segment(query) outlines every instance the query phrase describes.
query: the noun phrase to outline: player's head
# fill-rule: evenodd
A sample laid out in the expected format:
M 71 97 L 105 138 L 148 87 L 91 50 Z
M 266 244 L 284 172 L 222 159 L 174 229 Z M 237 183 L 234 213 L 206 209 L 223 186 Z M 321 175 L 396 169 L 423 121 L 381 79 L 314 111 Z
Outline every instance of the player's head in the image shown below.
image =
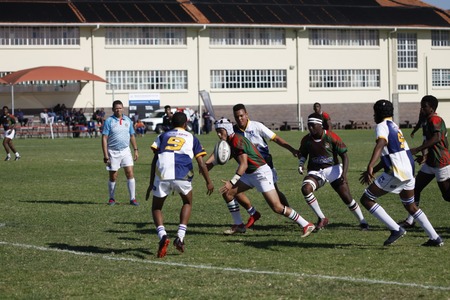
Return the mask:
M 246 128 L 248 121 L 248 114 L 244 105 L 245 104 L 237 104 L 233 106 L 233 110 L 234 118 L 239 128 L 244 129 Z
M 321 104 L 317 102 L 313 104 L 313 109 L 315 113 L 321 113 Z
M 320 134 L 321 135 L 323 131 L 323 127 L 322 126 L 323 122 L 322 117 L 319 113 L 313 113 L 308 116 L 308 121 L 307 123 L 308 129 L 312 135 Z
M 219 136 L 220 139 L 221 137 L 219 133 L 223 130 L 220 129 L 224 129 L 226 132 L 227 136 L 230 136 L 234 134 L 233 126 L 230 120 L 225 118 L 223 118 L 218 120 L 213 124 L 215 125 L 215 129 Z
M 173 116 L 171 121 L 174 128 L 175 127 L 183 127 L 184 129 L 186 122 L 187 124 L 187 118 L 186 114 L 185 114 L 181 112 L 176 112 Z
M 390 101 L 382 99 L 376 102 L 373 107 L 374 111 L 374 119 L 377 124 L 383 121 L 385 118 L 392 117 L 394 112 L 393 104 Z
M 437 110 L 438 104 L 438 99 L 435 97 L 431 95 L 427 95 L 423 97 L 421 101 L 421 105 L 423 103 L 428 103 L 429 106 L 435 111 Z
M 2 110 L 5 114 L 8 113 L 9 109 L 8 106 L 3 106 Z

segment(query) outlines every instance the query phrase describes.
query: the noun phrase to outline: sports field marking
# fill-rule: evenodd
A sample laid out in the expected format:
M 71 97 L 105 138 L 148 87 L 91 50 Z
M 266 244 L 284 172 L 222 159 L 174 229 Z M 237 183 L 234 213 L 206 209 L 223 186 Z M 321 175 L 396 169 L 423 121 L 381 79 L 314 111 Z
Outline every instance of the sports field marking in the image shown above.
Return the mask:
M 392 285 L 416 288 L 438 290 L 450 290 L 450 287 L 442 286 L 436 286 L 419 284 L 380 280 L 376 280 L 364 278 L 359 278 L 322 275 L 291 272 L 261 271 L 248 269 L 218 267 L 205 265 L 199 265 L 179 263 L 169 262 L 161 260 L 147 260 L 112 256 L 81 252 L 71 250 L 57 249 L 39 246 L 14 243 L 0 241 L 0 245 L 10 246 L 29 249 L 73 254 L 74 255 L 94 257 L 114 261 L 122 261 L 145 264 L 163 265 L 170 266 L 199 269 L 211 270 L 227 272 L 249 273 L 254 274 L 275 275 L 311 278 L 330 280 L 336 280 L 369 284 L 375 284 Z

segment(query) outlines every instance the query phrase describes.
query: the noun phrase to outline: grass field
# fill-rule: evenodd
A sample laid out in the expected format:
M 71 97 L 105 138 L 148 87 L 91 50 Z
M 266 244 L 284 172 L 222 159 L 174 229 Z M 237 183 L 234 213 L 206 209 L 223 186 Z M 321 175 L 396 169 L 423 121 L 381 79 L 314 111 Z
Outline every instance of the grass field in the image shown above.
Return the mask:
M 273 299 L 450 299 L 450 204 L 442 200 L 435 180 L 424 191 L 421 206 L 440 235 L 449 243 L 439 248 L 420 247 L 428 238 L 420 227 L 409 230 L 406 236 L 391 247 L 382 247 L 390 232 L 363 208 L 372 230 L 366 232 L 359 231 L 357 221 L 328 185 L 316 192 L 322 209 L 330 220 L 329 228 L 304 239 L 300 238 L 300 229 L 289 220 L 273 213 L 260 195 L 254 191 L 247 193 L 263 216 L 247 234 L 226 237 L 222 233 L 231 223 L 231 218 L 218 191 L 222 179 L 230 179 L 236 167 L 234 160 L 211 171 L 216 190 L 212 196 L 207 196 L 204 182 L 198 174 L 194 180 L 194 207 L 186 238 L 186 253 L 180 254 L 171 244 L 166 258 L 156 259 L 158 240 L 151 217 L 151 201 L 144 201 L 152 156 L 149 147 L 156 135 L 150 134 L 138 139 L 140 157 L 135 167 L 139 207 L 129 206 L 125 178 L 121 169 L 116 194 L 119 205 L 108 207 L 107 173 L 103 164 L 100 139 L 16 139 L 15 143 L 22 156 L 20 161 L 0 162 L 1 178 L 0 207 L 0 299 L 243 299 L 250 298 Z M 271 149 L 278 172 L 280 189 L 287 195 L 292 207 L 308 220 L 315 222 L 315 217 L 300 193 L 302 178 L 297 172 L 297 160 L 287 151 L 271 143 Z M 370 157 L 374 144 L 374 133 L 369 130 L 337 131 L 349 148 L 350 166 L 349 173 L 350 187 L 354 198 L 358 201 L 364 189 L 358 180 Z M 165 224 L 172 241 L 176 233 L 181 199 L 177 195 L 169 197 L 164 208 Z M 395 220 L 405 219 L 406 213 L 397 196 L 387 195 L 379 201 Z M 292 131 L 279 134 L 296 147 L 305 132 Z M 212 134 L 199 138 L 210 153 L 218 137 Z M 407 140 L 413 146 L 420 142 L 420 138 Z M 240 211 L 246 220 L 247 212 Z M 404 130 L 408 138 L 410 130 Z

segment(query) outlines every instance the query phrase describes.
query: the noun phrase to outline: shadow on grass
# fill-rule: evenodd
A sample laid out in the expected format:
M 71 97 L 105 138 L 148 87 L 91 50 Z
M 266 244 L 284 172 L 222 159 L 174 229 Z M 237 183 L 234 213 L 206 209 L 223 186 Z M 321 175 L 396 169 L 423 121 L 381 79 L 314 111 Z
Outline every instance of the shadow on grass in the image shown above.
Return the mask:
M 118 254 L 124 254 L 129 253 L 136 257 L 144 259 L 149 255 L 154 254 L 147 249 L 141 248 L 129 248 L 121 249 L 105 248 L 94 246 L 78 246 L 60 243 L 50 243 L 47 245 L 51 248 L 68 251 L 71 251 L 83 253 L 104 254 L 111 254 L 109 255 Z
M 242 239 L 233 241 L 234 240 L 227 240 L 226 243 L 233 243 L 242 244 L 245 246 L 252 247 L 257 249 L 274 250 L 270 248 L 277 247 L 301 248 L 305 249 L 309 248 L 334 249 L 338 248 L 341 249 L 347 248 L 352 249 L 358 248 L 363 249 L 375 248 L 379 248 L 379 246 L 350 243 L 330 244 L 332 243 L 321 243 L 313 242 L 313 235 L 304 239 L 298 238 L 302 241 L 282 241 L 278 240 L 250 241 L 242 241 Z
M 106 203 L 101 203 L 89 201 L 84 201 L 64 200 L 20 200 L 19 202 L 25 203 L 29 203 L 36 204 L 34 203 L 49 204 L 69 205 L 106 205 Z

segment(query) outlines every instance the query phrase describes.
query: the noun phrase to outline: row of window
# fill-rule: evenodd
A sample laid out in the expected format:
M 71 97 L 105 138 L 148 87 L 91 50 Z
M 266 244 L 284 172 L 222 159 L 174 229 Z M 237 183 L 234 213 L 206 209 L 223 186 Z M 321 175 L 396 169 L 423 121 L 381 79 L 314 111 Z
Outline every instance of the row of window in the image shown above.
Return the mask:
M 106 71 L 107 90 L 131 91 L 142 90 L 164 91 L 169 90 L 188 90 L 188 70 L 149 70 L 145 71 L 131 70 L 123 70 L 121 71 Z M 258 89 L 287 89 L 287 70 L 276 69 L 274 70 L 210 70 L 210 88 L 216 90 L 237 89 L 241 90 Z M 309 88 L 314 89 L 339 89 L 343 88 L 350 89 L 368 89 L 380 87 L 380 69 L 314 69 L 309 71 Z M 44 89 L 42 87 L 49 87 L 55 91 L 73 91 L 73 87 L 80 83 L 74 81 L 41 81 L 37 82 L 25 82 L 17 85 L 17 90 L 22 92 L 35 91 L 49 91 L 48 88 Z M 432 69 L 432 87 L 450 87 L 450 69 Z M 397 86 L 399 91 L 418 91 L 418 84 L 401 84 Z M 4 92 L 10 88 L 5 85 L 0 85 L 0 92 Z M 7 73 L 0 73 L 1 77 Z M 35 88 L 41 86 L 40 90 Z
M 20 27 L 0 26 L 0 46 L 50 46 L 59 45 L 63 46 L 80 45 L 80 30 L 76 27 Z M 115 46 L 137 46 L 160 45 L 171 46 L 186 45 L 187 39 L 186 28 L 176 27 L 106 27 L 105 44 Z M 281 46 L 286 45 L 286 38 L 285 29 L 279 28 L 210 28 L 210 42 L 211 46 Z M 309 46 L 345 46 L 358 47 L 379 46 L 379 30 L 361 29 L 309 29 Z M 431 30 L 431 46 L 436 47 L 450 47 L 450 31 Z M 398 33 L 398 38 L 418 42 L 415 34 Z

